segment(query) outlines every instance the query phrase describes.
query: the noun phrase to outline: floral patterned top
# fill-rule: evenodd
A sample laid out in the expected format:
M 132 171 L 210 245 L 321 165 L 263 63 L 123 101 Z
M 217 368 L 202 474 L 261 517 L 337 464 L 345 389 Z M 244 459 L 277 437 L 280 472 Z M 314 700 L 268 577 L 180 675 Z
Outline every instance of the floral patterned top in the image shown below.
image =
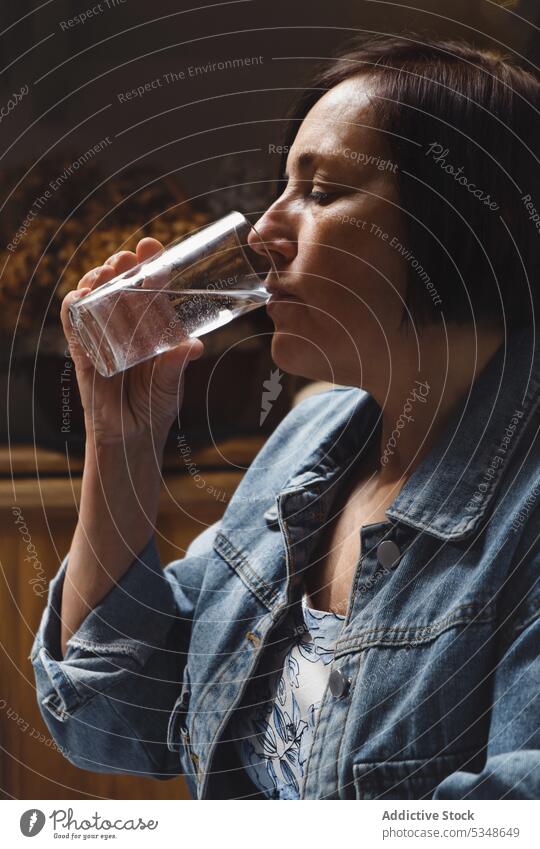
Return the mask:
M 272 643 L 265 654 L 262 667 L 257 673 L 245 700 L 233 719 L 232 734 L 243 765 L 254 784 L 269 799 L 299 799 L 305 765 L 313 739 L 319 708 L 330 673 L 335 644 L 345 616 L 308 607 L 305 593 L 280 626 Z

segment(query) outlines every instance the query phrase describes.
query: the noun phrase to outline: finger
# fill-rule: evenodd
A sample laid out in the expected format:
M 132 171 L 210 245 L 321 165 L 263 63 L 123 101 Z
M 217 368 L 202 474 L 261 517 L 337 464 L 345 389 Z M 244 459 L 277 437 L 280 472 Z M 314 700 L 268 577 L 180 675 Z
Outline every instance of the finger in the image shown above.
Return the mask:
M 95 268 L 88 272 L 82 277 L 77 286 L 77 289 L 89 288 L 94 289 L 103 283 L 107 282 L 115 277 L 116 273 L 113 267 L 108 265 L 102 265 Z
M 204 345 L 200 339 L 186 339 L 186 340 L 158 357 L 157 362 L 161 362 L 166 370 L 172 370 L 177 372 L 179 368 L 184 368 L 189 362 L 199 358 L 204 353 Z
M 145 237 L 137 243 L 136 252 L 137 261 L 140 262 L 145 261 L 164 250 L 163 244 L 155 238 Z
M 174 348 L 156 357 L 155 362 L 155 379 L 165 391 L 172 393 L 176 393 L 178 389 L 179 383 L 185 369 L 190 362 L 199 358 L 204 353 L 204 346 L 200 339 L 195 338 L 186 340 Z
M 115 274 L 120 274 L 128 270 L 136 265 L 138 261 L 135 252 L 131 251 L 121 251 L 106 259 L 105 266 L 114 268 Z
M 87 294 L 91 292 L 91 288 L 87 288 L 74 290 L 68 293 L 63 300 L 61 308 L 61 320 L 65 337 L 68 343 L 70 353 L 77 369 L 81 369 L 92 368 L 92 365 L 77 337 L 70 318 L 69 308 L 75 303 Z
M 198 359 L 201 357 L 204 352 L 204 345 L 200 338 L 192 338 L 181 344 L 187 345 L 187 362 Z

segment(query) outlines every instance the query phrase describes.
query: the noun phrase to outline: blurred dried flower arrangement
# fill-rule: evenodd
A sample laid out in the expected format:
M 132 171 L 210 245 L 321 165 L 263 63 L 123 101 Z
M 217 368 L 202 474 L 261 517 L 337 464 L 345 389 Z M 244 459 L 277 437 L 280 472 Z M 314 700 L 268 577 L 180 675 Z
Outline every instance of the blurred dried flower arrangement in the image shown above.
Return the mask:
M 76 385 L 72 386 L 73 426 L 67 437 L 60 428 L 62 372 L 65 368 L 66 342 L 60 325 L 60 305 L 65 294 L 77 285 L 82 275 L 120 249 L 133 250 L 140 239 L 150 235 L 166 244 L 195 230 L 229 210 L 216 210 L 211 203 L 197 207 L 190 203 L 176 175 L 156 176 L 156 172 L 142 168 L 126 170 L 106 179 L 95 161 L 89 161 L 57 191 L 49 190 L 40 175 L 63 174 L 65 159 L 43 161 L 33 173 L 9 171 L 9 184 L 16 186 L 0 221 L 0 333 L 0 384 L 11 389 L 9 438 L 13 441 L 33 441 L 58 448 L 67 441 L 76 450 L 82 449 L 84 438 Z M 257 310 L 204 337 L 205 353 L 186 373 L 186 391 L 191 403 L 183 407 L 179 425 L 195 442 L 259 431 L 261 388 L 272 367 L 269 346 L 272 325 L 264 310 Z M 262 429 L 270 432 L 287 410 L 290 392 L 284 391 Z M 6 439 L 9 431 L 2 429 L 0 439 Z M 285 374 L 283 386 L 291 387 Z
M 167 243 L 207 223 L 211 219 L 207 213 L 192 208 L 174 176 L 156 179 L 155 175 L 142 169 L 125 171 L 105 181 L 95 162 L 87 162 L 70 184 L 69 180 L 43 204 L 40 211 L 28 223 L 27 230 L 14 250 L 7 249 L 14 232 L 35 205 L 34 201 L 48 190 L 35 175 L 24 176 L 10 200 L 8 211 L 0 222 L 0 267 L 3 271 L 0 283 L 0 326 L 5 338 L 16 333 L 18 343 L 27 350 L 43 327 L 60 333 L 59 316 L 61 302 L 66 293 L 75 287 L 84 273 L 120 249 L 133 250 L 140 237 L 151 236 Z M 49 174 L 62 173 L 62 162 L 49 163 L 39 171 Z

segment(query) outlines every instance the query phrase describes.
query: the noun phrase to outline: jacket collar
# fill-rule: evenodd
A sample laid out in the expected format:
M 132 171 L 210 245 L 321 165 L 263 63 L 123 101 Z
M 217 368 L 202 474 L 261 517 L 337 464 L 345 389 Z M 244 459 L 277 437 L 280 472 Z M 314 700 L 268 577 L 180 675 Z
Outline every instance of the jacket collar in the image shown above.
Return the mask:
M 525 329 L 507 338 L 475 381 L 469 395 L 452 417 L 443 435 L 407 481 L 386 513 L 387 517 L 444 540 L 464 539 L 474 533 L 492 508 L 503 476 L 522 439 L 531 418 L 539 415 L 540 385 L 540 351 L 536 343 L 534 329 Z M 371 396 L 361 390 L 340 390 L 343 394 L 338 404 L 336 393 L 328 393 L 328 426 L 316 449 L 306 457 L 297 471 L 288 481 L 282 492 L 308 487 L 320 482 L 327 485 L 364 452 L 373 439 L 380 439 L 381 411 Z

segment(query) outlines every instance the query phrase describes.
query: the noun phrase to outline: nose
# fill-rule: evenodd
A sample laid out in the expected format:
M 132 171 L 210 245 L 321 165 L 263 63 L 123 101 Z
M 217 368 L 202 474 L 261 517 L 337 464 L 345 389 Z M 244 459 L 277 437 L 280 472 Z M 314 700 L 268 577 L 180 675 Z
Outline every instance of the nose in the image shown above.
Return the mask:
M 252 249 L 262 256 L 266 256 L 266 251 L 270 252 L 278 270 L 283 268 L 295 258 L 297 251 L 297 240 L 296 233 L 292 232 L 292 224 L 285 211 L 278 209 L 274 203 L 257 221 L 248 236 L 248 243 Z

